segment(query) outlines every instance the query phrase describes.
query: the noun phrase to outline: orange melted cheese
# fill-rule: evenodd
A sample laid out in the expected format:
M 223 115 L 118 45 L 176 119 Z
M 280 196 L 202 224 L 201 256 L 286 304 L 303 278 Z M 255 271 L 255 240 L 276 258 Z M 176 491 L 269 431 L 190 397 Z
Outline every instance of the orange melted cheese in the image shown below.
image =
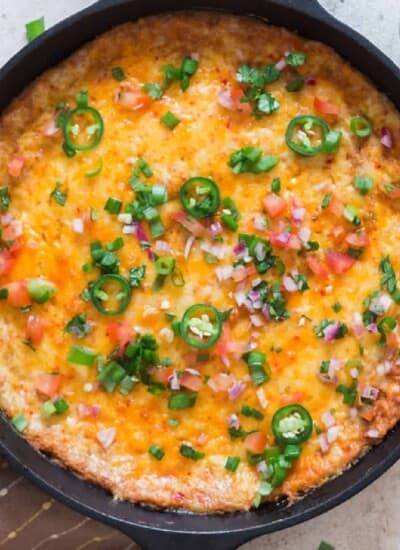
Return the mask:
M 201 511 L 249 509 L 258 489 L 261 477 L 247 461 L 243 441 L 229 439 L 226 418 L 237 413 L 245 430 L 260 430 L 267 436 L 267 446 L 275 445 L 270 420 L 277 409 L 288 402 L 302 402 L 324 433 L 323 414 L 332 410 L 340 433 L 323 453 L 316 432 L 304 445 L 285 482 L 273 495 L 285 494 L 294 497 L 298 491 L 310 489 L 343 470 L 375 441 L 366 434 L 381 436 L 398 420 L 398 387 L 394 360 L 389 374 L 383 375 L 377 367 L 387 358 L 388 348 L 376 346 L 377 336 L 364 331 L 360 337 L 352 330 L 354 314 L 363 312 L 363 299 L 380 288 L 379 260 L 388 253 L 395 269 L 400 269 L 398 213 L 379 191 L 380 186 L 398 180 L 400 168 L 400 119 L 392 104 L 329 48 L 255 20 L 212 14 L 179 14 L 145 19 L 113 29 L 37 80 L 2 116 L 0 127 L 0 181 L 9 186 L 12 198 L 9 214 L 22 221 L 23 239 L 11 273 L 1 276 L 1 285 L 40 276 L 56 284 L 56 295 L 44 305 L 34 305 L 31 312 L 48 320 L 43 340 L 34 352 L 23 344 L 27 314 L 1 301 L 0 340 L 0 405 L 12 416 L 22 411 L 30 423 L 24 435 L 36 446 L 51 452 L 88 479 L 96 481 L 123 499 Z M 194 408 L 174 412 L 167 409 L 169 390 L 154 396 L 141 383 L 127 396 L 96 389 L 97 367 L 79 367 L 65 361 L 72 344 L 82 344 L 105 356 L 116 347 L 106 334 L 109 321 L 78 295 L 99 272 L 84 273 L 81 266 L 90 260 L 89 244 L 93 241 L 110 242 L 121 235 L 121 223 L 103 209 L 109 196 L 118 198 L 126 204 L 135 198 L 128 182 L 134 161 L 141 156 L 149 163 L 155 175 L 145 183 L 160 182 L 168 188 L 170 201 L 159 209 L 167 230 L 163 240 L 167 241 L 187 284 L 176 289 L 168 280 L 159 292 L 151 291 L 156 269 L 133 235 L 124 235 L 125 246 L 117 252 L 124 276 L 132 266 L 147 264 L 145 283 L 134 291 L 128 310 L 116 319 L 130 324 L 136 333 L 152 333 L 158 341 L 160 357 L 170 357 L 174 369 L 197 368 L 203 377 L 229 372 L 247 387 L 236 401 L 203 383 Z M 273 177 L 280 177 L 287 210 L 278 217 L 291 225 L 290 207 L 294 200 L 307 210 L 302 224 L 321 245 L 315 256 L 323 260 L 323 250 L 343 250 L 343 242 L 332 237 L 332 228 L 342 224 L 349 233 L 352 224 L 320 206 L 326 192 L 357 208 L 371 244 L 349 271 L 320 280 L 310 270 L 303 255 L 288 249 L 273 249 L 285 264 L 287 273 L 294 269 L 308 276 L 310 290 L 285 294 L 290 318 L 280 322 L 268 321 L 260 328 L 252 327 L 247 309 L 237 307 L 234 297 L 236 286 L 232 280 L 218 281 L 216 267 L 232 265 L 237 233 L 223 230 L 225 257 L 216 264 L 205 263 L 200 241 L 195 241 L 187 261 L 182 254 L 189 233 L 172 219 L 181 208 L 177 192 L 186 179 L 197 175 L 214 178 L 223 197 L 232 197 L 241 213 L 240 231 L 268 238 L 268 232 L 254 229 L 254 219 L 261 214 Z M 261 404 L 244 361 L 230 353 L 228 368 L 212 347 L 209 360 L 197 364 L 193 350 L 178 337 L 166 342 L 162 330 L 169 327 L 165 311 L 180 317 L 194 303 L 210 303 L 220 310 L 235 308 L 229 321 L 232 341 L 247 343 L 266 353 L 272 379 L 262 386 L 266 402 Z M 258 119 L 246 113 L 227 110 L 216 101 L 222 88 L 237 86 L 234 75 L 242 62 L 255 66 L 279 61 L 291 48 L 307 53 L 306 64 L 299 69 L 317 82 L 294 94 L 285 91 L 286 76 L 266 87 L 282 105 L 276 113 Z M 77 92 L 88 89 L 89 103 L 101 113 L 105 127 L 104 137 L 94 150 L 68 158 L 62 150 L 62 133 L 47 137 L 43 132 L 60 100 L 74 106 Z M 198 53 L 200 65 L 185 94 L 175 82 L 160 99 L 137 111 L 119 105 L 113 100 L 121 85 L 111 77 L 111 67 L 122 66 L 128 82 L 138 89 L 146 82 L 161 82 L 161 66 L 170 63 L 178 67 L 185 56 Z M 332 384 L 323 384 L 317 375 L 322 360 L 362 360 L 360 383 L 381 389 L 371 423 L 354 414 Z M 302 113 L 325 117 L 330 126 L 344 133 L 338 154 L 303 158 L 288 149 L 284 136 L 289 120 Z M 249 144 L 279 158 L 279 165 L 269 173 L 235 175 L 227 163 L 232 152 Z M 39 413 L 43 399 L 34 388 L 39 374 L 54 372 L 62 373 L 60 393 L 71 405 L 68 414 L 47 419 Z M 350 328 L 345 338 L 329 343 L 317 338 L 312 329 L 324 319 L 340 320 Z M 83 311 L 93 324 L 93 330 L 82 342 L 62 330 L 72 316 Z M 352 116 L 367 115 L 375 128 L 370 138 L 361 141 L 348 130 Z M 376 185 L 367 196 L 360 195 L 351 183 L 357 175 L 373 176 Z M 316 95 L 338 106 L 338 116 L 315 114 L 314 101 Z M 73 231 L 73 220 L 87 215 L 90 207 L 99 212 L 98 220 L 86 224 L 82 235 Z M 64 208 L 48 198 L 58 180 L 69 193 Z M 205 453 L 205 458 L 193 463 L 178 452 L 184 442 Z M 7 165 L 17 153 L 26 159 L 21 175 L 15 179 L 8 174 Z M 106 428 L 116 428 L 115 440 L 108 449 L 102 448 L 95 435 Z M 264 411 L 263 422 L 239 415 L 242 403 Z M 99 417 L 79 417 L 78 404 L 100 405 Z M 181 120 L 172 132 L 159 121 L 168 109 Z M 395 148 L 387 150 L 380 142 L 380 127 L 390 128 Z M 235 474 L 224 469 L 227 456 L 239 456 L 242 460 Z M 166 452 L 158 462 L 147 451 L 155 443 Z M 102 172 L 90 180 L 83 175 L 103 160 Z M 338 375 L 340 383 L 350 384 L 349 369 L 343 368 Z M 392 304 L 386 315 L 398 316 L 398 307 Z M 339 301 L 343 308 L 335 314 L 331 305 Z M 175 428 L 167 423 L 171 417 L 179 421 Z M 390 342 L 396 347 L 397 327 Z M 360 357 L 360 344 L 367 351 Z

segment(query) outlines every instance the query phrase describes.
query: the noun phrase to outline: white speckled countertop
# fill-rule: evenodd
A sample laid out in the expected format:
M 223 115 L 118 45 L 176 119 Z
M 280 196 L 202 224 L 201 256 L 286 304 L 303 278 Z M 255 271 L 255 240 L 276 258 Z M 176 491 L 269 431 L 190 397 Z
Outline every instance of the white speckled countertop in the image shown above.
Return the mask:
M 338 550 L 356 550 L 366 548 L 372 550 L 400 550 L 400 462 L 366 490 L 346 503 L 324 515 L 299 526 L 261 538 L 244 546 L 241 550 L 259 550 L 269 548 L 276 550 L 316 550 L 321 540 L 329 542 Z M 71 550 L 75 549 L 128 550 L 135 548 L 126 537 L 66 509 L 17 476 L 0 459 L 0 545 L 6 550 Z M 360 31 L 400 65 L 400 0 L 320 0 L 324 7 L 338 18 Z M 50 0 L 0 0 L 0 65 L 25 44 L 24 23 L 45 14 L 47 27 L 90 4 L 93 0 L 69 0 L 65 2 Z M 301 4 L 303 0 L 296 0 Z

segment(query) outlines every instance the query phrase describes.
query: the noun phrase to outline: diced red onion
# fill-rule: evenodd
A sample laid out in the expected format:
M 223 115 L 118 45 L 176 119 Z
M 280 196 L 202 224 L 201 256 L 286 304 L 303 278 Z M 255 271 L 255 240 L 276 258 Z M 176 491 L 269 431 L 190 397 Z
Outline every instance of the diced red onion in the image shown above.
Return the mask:
M 329 448 L 329 444 L 328 440 L 327 435 L 328 434 L 324 433 L 319 436 L 319 443 L 321 451 L 324 453 L 328 452 Z
M 382 363 L 378 364 L 377 368 L 376 370 L 378 374 L 382 376 L 392 371 L 392 363 L 389 361 L 385 361 Z
M 201 250 L 202 250 L 210 254 L 211 254 L 220 260 L 224 258 L 226 250 L 226 248 L 223 244 L 219 244 L 213 245 L 205 241 L 200 245 Z
M 199 446 L 203 446 L 208 440 L 208 435 L 206 433 L 202 432 L 197 439 L 197 443 Z
M 287 66 L 286 59 L 285 57 L 281 59 L 275 64 L 275 68 L 279 70 L 279 71 L 283 71 L 286 67 Z
M 122 233 L 126 235 L 136 235 L 136 229 L 134 225 L 124 225 L 122 229 Z
M 292 209 L 292 217 L 294 222 L 299 223 L 303 221 L 305 217 L 306 213 L 306 209 L 302 207 L 297 207 Z
M 230 360 L 228 356 L 226 355 L 222 355 L 221 354 L 220 359 L 223 364 L 227 369 L 230 368 Z
M 79 234 L 83 234 L 84 230 L 84 224 L 82 219 L 80 218 L 74 218 L 72 221 L 72 227 L 74 231 L 75 232 Z
M 228 425 L 237 429 L 239 429 L 241 425 L 238 417 L 236 414 L 232 414 L 228 417 L 227 421 Z
M 223 89 L 218 92 L 217 99 L 218 103 L 223 107 L 230 110 L 234 110 L 236 109 L 236 105 L 231 93 L 232 92 L 228 89 Z
M 259 473 L 263 473 L 266 472 L 268 467 L 267 466 L 266 462 L 264 460 L 256 464 L 256 469 Z
M 350 370 L 350 374 L 353 379 L 354 379 L 358 378 L 359 374 L 359 372 L 357 368 L 353 368 Z
M 326 411 L 322 416 L 321 419 L 326 428 L 330 428 L 336 425 L 336 421 L 331 412 L 330 411 Z
M 234 298 L 238 306 L 239 306 L 243 305 L 246 301 L 246 295 L 245 291 L 241 290 L 240 291 L 236 291 L 234 294 Z
M 174 338 L 174 332 L 168 327 L 163 327 L 159 332 L 160 337 L 166 342 L 168 343 L 172 343 Z
M 312 86 L 316 84 L 316 81 L 314 77 L 312 76 L 307 76 L 305 79 L 305 83 L 306 85 L 310 85 Z
M 218 222 L 213 222 L 210 226 L 210 234 L 213 236 L 219 235 L 222 231 L 223 229 L 221 223 L 217 221 Z
M 173 252 L 172 251 L 170 246 L 169 243 L 163 240 L 156 240 L 155 243 L 155 249 L 158 251 L 169 253 Z
M 366 436 L 370 438 L 377 439 L 380 437 L 379 434 L 379 432 L 375 429 L 370 429 L 366 432 Z
M 244 391 L 247 385 L 242 382 L 236 382 L 228 392 L 228 396 L 230 400 L 234 400 L 238 398 Z
M 311 232 L 309 228 L 307 227 L 303 227 L 299 229 L 298 236 L 300 240 L 302 243 L 306 243 L 309 241 L 311 236 Z
M 262 313 L 267 320 L 270 320 L 270 315 L 269 308 L 267 304 L 264 304 L 262 308 Z
M 50 137 L 60 132 L 60 129 L 56 126 L 56 122 L 55 118 L 53 118 L 47 122 L 43 128 L 43 134 L 48 137 Z
M 92 416 L 96 418 L 98 418 L 100 414 L 101 410 L 101 406 L 99 405 L 92 405 Z
M 200 372 L 196 369 L 192 368 L 185 368 L 185 372 L 187 372 L 195 376 L 200 376 Z
M 247 256 L 248 254 L 247 248 L 245 243 L 242 241 L 240 242 L 234 246 L 233 251 L 234 254 L 236 259 L 241 259 Z
M 358 414 L 358 411 L 356 407 L 351 407 L 349 410 L 350 419 L 351 418 L 353 419 L 357 418 Z
M 336 323 L 328 325 L 324 330 L 323 332 L 324 336 L 324 341 L 328 343 L 333 341 L 336 337 L 339 332 L 340 328 L 340 324 L 341 323 L 337 322 Z
M 81 403 L 80 402 L 77 406 L 77 412 L 79 417 L 81 418 L 89 416 L 92 414 L 92 407 L 88 405 Z
M 188 259 L 192 246 L 195 240 L 195 237 L 192 235 L 190 235 L 186 241 L 185 244 L 183 254 L 185 259 Z
M 295 292 L 299 289 L 298 288 L 295 282 L 292 278 L 288 276 L 284 276 L 282 280 L 282 284 L 286 291 L 291 292 Z
M 266 222 L 265 217 L 260 214 L 258 214 L 254 216 L 253 223 L 255 229 L 261 231 L 265 230 L 266 228 Z
M 259 388 L 256 390 L 256 394 L 261 407 L 264 409 L 266 409 L 267 408 L 269 403 L 267 398 L 266 398 L 264 389 L 263 388 Z
M 393 141 L 391 133 L 388 128 L 382 126 L 381 131 L 381 144 L 385 147 L 389 149 L 393 147 Z
M 11 214 L 7 214 L 0 217 L 1 223 L 2 225 L 6 226 L 10 224 L 14 219 L 14 218 Z
M 115 426 L 110 428 L 104 429 L 97 432 L 96 437 L 97 439 L 104 449 L 108 449 L 111 446 L 115 439 L 116 434 L 116 430 Z
M 172 390 L 179 390 L 180 388 L 179 380 L 177 374 L 176 370 L 174 370 L 172 375 L 168 377 L 168 381 Z
M 256 278 L 251 281 L 251 287 L 253 288 L 262 282 L 262 279 L 259 277 Z
M 335 425 L 334 425 L 327 430 L 327 439 L 329 444 L 333 443 L 337 438 L 339 434 L 340 429 L 339 426 Z
M 215 270 L 217 277 L 217 278 L 220 282 L 227 279 L 232 275 L 234 270 L 232 266 L 224 266 L 220 267 L 217 267 Z
M 248 295 L 247 295 L 250 301 L 253 302 L 254 302 L 260 299 L 260 292 L 256 290 L 253 290 L 249 291 Z
M 289 232 L 285 232 L 274 236 L 274 244 L 280 244 L 284 246 L 285 246 L 289 243 L 291 235 Z
M 364 326 L 362 322 L 362 318 L 360 314 L 361 313 L 356 312 L 353 316 L 353 326 L 352 326 L 354 333 L 357 338 L 361 337 L 364 332 Z
M 370 323 L 366 328 L 368 332 L 375 334 L 378 334 L 378 328 L 376 323 Z
M 252 314 L 251 316 L 250 314 L 250 320 L 253 326 L 258 327 L 259 327 L 263 326 L 264 322 L 260 315 L 256 314 Z
M 365 386 L 362 391 L 362 397 L 366 399 L 370 399 L 374 401 L 378 399 L 380 391 L 379 389 L 371 386 Z

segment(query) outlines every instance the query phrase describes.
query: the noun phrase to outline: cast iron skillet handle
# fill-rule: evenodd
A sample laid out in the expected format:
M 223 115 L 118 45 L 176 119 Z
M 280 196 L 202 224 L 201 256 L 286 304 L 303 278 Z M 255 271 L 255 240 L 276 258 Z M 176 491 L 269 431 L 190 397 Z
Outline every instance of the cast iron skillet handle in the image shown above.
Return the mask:
M 326 20 L 328 18 L 334 19 L 334 17 L 320 4 L 319 0 L 269 0 L 270 3 L 274 3 L 280 5 L 282 5 L 296 9 L 306 13 L 313 17 Z M 100 7 L 111 7 L 116 4 L 116 0 L 97 0 L 96 4 L 100 5 Z M 208 2 L 198 1 L 199 5 L 201 5 Z M 211 0 L 210 5 L 214 4 L 218 4 L 218 2 L 212 2 Z M 193 2 L 194 5 L 198 2 Z
M 169 533 L 165 531 L 156 531 L 149 529 L 142 529 L 135 527 L 129 528 L 125 527 L 121 529 L 127 535 L 144 550 L 235 550 L 253 538 L 256 534 L 236 532 L 227 532 L 219 534 L 206 534 L 202 535 L 198 533 L 194 534 L 186 533 L 179 534 L 175 533 Z

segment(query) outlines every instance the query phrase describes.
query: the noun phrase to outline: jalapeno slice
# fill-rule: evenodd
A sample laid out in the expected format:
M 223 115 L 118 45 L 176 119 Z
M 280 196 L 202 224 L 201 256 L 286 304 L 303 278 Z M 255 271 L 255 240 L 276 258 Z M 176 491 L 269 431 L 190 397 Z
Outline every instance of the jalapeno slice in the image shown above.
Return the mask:
M 295 117 L 291 120 L 287 128 L 286 135 L 286 141 L 288 146 L 296 153 L 303 156 L 313 156 L 325 151 L 325 145 L 326 139 L 330 131 L 328 125 L 325 121 L 318 117 L 310 115 L 303 115 Z
M 193 177 L 186 181 L 182 186 L 180 190 L 180 198 L 183 208 L 191 215 L 196 218 L 204 218 L 212 216 L 216 211 L 220 204 L 220 195 L 218 187 L 214 181 L 208 178 L 202 177 Z
M 63 128 L 64 140 L 64 149 L 73 154 L 79 151 L 88 151 L 96 147 L 101 140 L 104 132 L 104 125 L 103 120 L 99 112 L 92 107 L 86 106 L 79 106 L 67 114 Z
M 117 274 L 105 274 L 95 281 L 90 291 L 91 299 L 92 303 L 99 313 L 109 316 L 119 315 L 125 311 L 129 304 L 131 296 L 131 288 L 128 281 L 123 277 Z M 111 302 L 112 306 L 107 309 L 106 305 L 107 302 Z M 106 286 L 108 290 L 104 290 Z
M 313 422 L 310 413 L 301 405 L 297 404 L 293 404 L 282 407 L 276 411 L 272 419 L 272 429 L 277 441 L 282 444 L 298 444 L 307 440 L 311 435 L 313 427 Z
M 182 318 L 180 326 L 181 335 L 187 344 L 198 349 L 205 349 L 209 348 L 217 342 L 221 335 L 222 327 L 222 320 L 219 312 L 214 306 L 203 304 L 195 304 L 187 309 Z

